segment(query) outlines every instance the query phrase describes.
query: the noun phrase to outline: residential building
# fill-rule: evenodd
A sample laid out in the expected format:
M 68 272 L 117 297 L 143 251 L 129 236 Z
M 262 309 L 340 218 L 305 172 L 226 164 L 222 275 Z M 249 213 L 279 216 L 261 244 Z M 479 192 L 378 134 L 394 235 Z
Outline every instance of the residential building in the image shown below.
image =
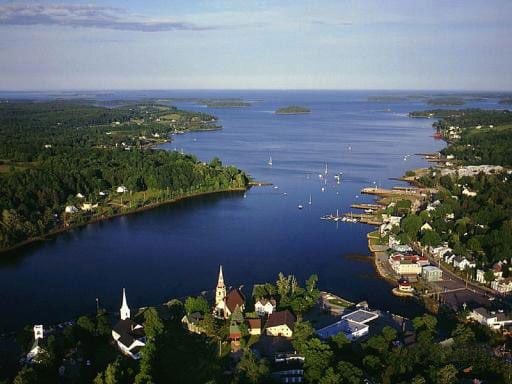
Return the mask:
M 261 331 L 262 321 L 260 318 L 248 318 L 250 319 L 246 319 L 248 330 L 250 335 L 261 335 Z
M 181 321 L 183 325 L 188 331 L 193 333 L 200 334 L 204 331 L 201 327 L 200 324 L 204 317 L 201 313 L 197 312 L 195 312 L 188 315 L 184 315 Z
M 462 256 L 458 256 L 453 259 L 453 266 L 458 269 L 462 271 L 463 271 L 470 268 L 474 268 L 476 267 L 476 263 L 467 259 L 467 258 Z
M 274 312 L 269 315 L 267 322 L 265 326 L 265 331 L 267 335 L 272 336 L 281 336 L 285 337 L 290 338 L 292 337 L 295 323 L 296 320 L 294 315 L 288 310 Z
M 491 282 L 491 288 L 500 293 L 505 294 L 510 293 L 512 290 L 512 278 L 502 278 Z
M 262 316 L 269 315 L 275 311 L 276 307 L 276 301 L 273 299 L 268 299 L 262 298 L 258 300 L 257 300 L 255 304 L 255 312 L 260 316 Z
M 419 256 L 415 255 L 406 255 L 398 253 L 393 255 L 389 257 L 389 262 L 393 270 L 399 275 L 419 275 L 421 272 L 421 265 L 417 263 Z
M 482 269 L 477 269 L 476 274 L 476 281 L 482 284 L 484 284 L 486 283 L 485 276 L 485 271 L 481 270 Z

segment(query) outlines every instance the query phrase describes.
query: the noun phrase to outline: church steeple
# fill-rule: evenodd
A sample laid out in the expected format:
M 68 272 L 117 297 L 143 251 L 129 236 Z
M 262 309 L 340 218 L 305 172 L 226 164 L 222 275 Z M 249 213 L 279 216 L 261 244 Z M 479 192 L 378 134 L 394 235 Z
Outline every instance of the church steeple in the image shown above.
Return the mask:
M 226 290 L 224 282 L 222 267 L 222 265 L 220 265 L 218 280 L 217 286 L 216 289 L 216 296 L 215 303 L 216 305 L 224 299 L 226 295 Z
M 123 288 L 123 292 L 122 305 L 120 309 L 120 316 L 121 320 L 129 319 L 130 317 L 130 309 L 127 304 L 126 296 L 125 292 L 125 288 Z

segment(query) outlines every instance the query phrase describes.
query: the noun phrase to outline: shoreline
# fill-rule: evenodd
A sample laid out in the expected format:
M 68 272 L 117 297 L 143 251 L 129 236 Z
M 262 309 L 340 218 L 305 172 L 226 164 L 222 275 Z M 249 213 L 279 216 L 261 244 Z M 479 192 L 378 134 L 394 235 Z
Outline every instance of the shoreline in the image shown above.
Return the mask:
M 161 206 L 176 203 L 180 201 L 195 197 L 218 194 L 233 192 L 243 192 L 248 190 L 252 186 L 249 185 L 245 188 L 240 187 L 236 188 L 231 188 L 214 191 L 202 192 L 196 192 L 160 202 L 153 203 L 125 212 L 119 212 L 113 215 L 97 217 L 85 223 L 77 224 L 59 228 L 51 231 L 46 234 L 25 240 L 12 246 L 5 248 L 0 248 L 0 255 L 19 249 L 31 244 L 44 241 L 50 238 L 74 229 L 84 227 L 90 224 L 93 224 L 119 217 L 139 213 L 157 208 Z

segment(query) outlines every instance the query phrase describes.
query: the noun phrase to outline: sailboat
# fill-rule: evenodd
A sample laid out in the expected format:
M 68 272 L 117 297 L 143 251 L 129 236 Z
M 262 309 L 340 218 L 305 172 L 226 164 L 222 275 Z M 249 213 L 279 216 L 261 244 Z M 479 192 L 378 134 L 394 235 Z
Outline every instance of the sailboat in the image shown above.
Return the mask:
M 272 164 L 272 158 L 270 154 L 269 155 L 268 165 L 271 166 L 272 166 L 273 162 Z
M 310 193 L 309 198 L 308 204 L 311 205 L 312 205 L 312 197 Z
M 328 173 L 328 167 L 326 162 L 325 167 L 325 169 L 324 174 L 327 175 Z

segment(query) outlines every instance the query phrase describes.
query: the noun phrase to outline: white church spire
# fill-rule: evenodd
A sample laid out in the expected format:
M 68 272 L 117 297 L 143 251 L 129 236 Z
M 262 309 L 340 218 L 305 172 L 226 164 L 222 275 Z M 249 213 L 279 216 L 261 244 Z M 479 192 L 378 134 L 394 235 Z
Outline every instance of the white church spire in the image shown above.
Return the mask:
M 226 295 L 226 290 L 223 277 L 222 265 L 220 265 L 218 280 L 217 286 L 216 289 L 216 296 L 215 303 L 216 305 L 224 299 Z
M 120 316 L 121 320 L 129 319 L 130 317 L 130 309 L 127 304 L 127 301 L 125 292 L 125 288 L 123 288 L 123 292 L 122 305 L 120 309 Z

